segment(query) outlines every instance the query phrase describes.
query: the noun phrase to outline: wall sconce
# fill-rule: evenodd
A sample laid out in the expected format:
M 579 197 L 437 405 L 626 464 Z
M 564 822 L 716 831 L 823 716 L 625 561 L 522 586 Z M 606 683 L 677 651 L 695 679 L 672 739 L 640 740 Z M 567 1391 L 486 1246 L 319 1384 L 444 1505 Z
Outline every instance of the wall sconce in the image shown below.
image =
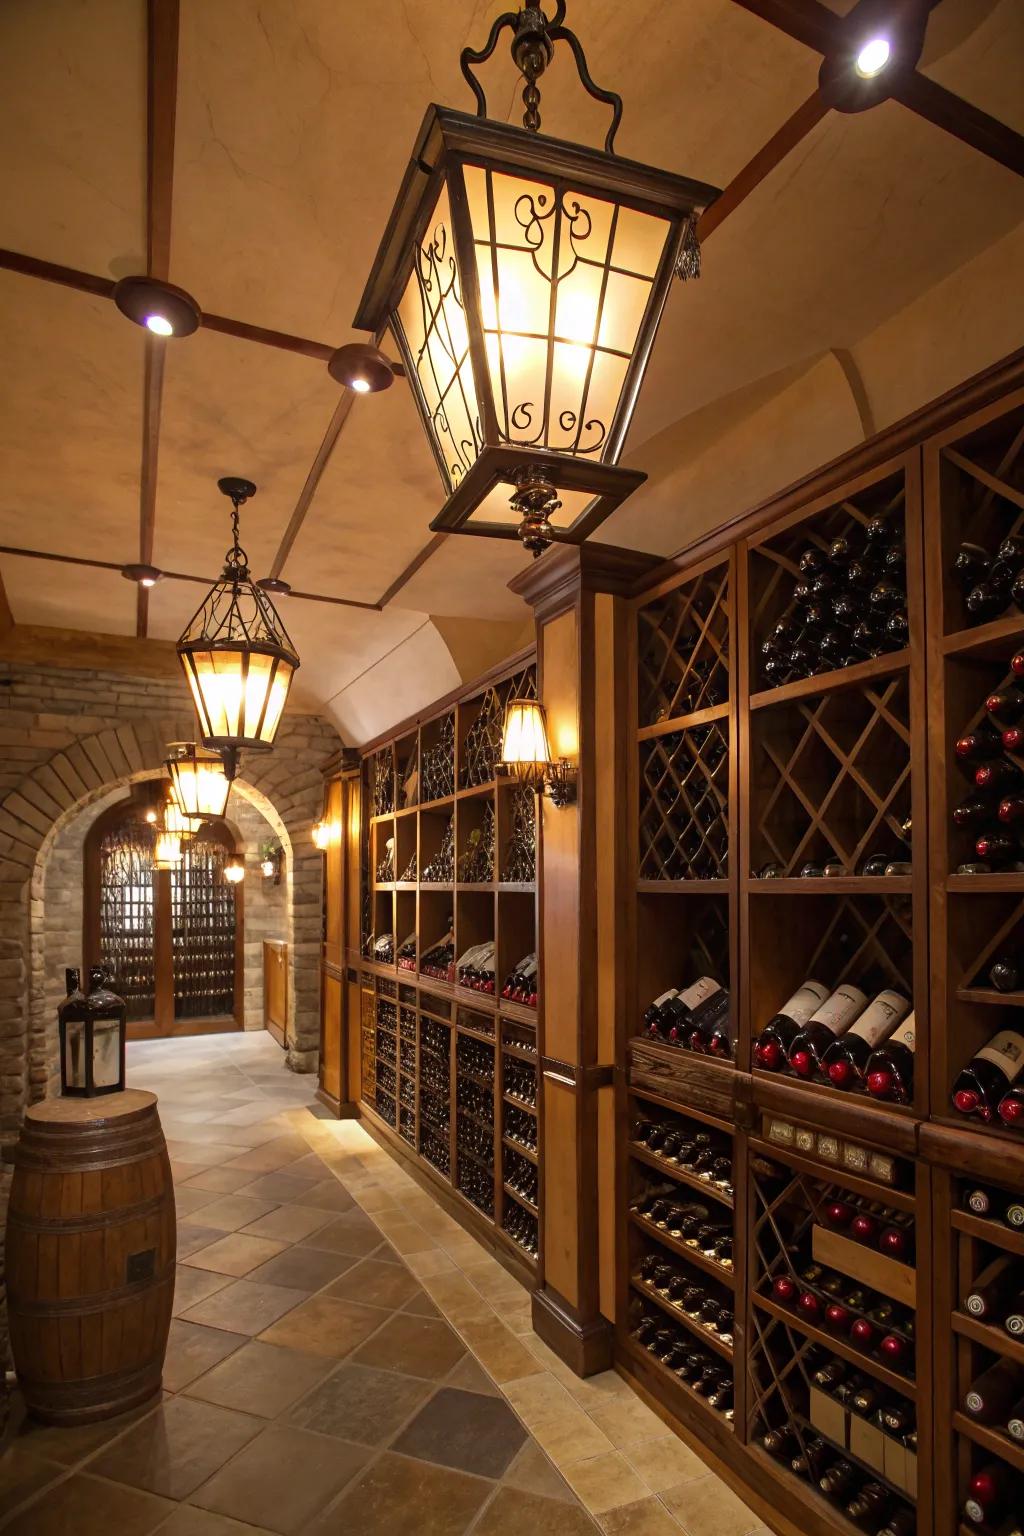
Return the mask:
M 551 757 L 544 706 L 535 700 L 511 699 L 506 706 L 502 742 L 501 766 L 521 783 L 532 783 L 540 795 L 546 793 L 554 806 L 561 808 L 575 802 L 577 770 L 565 757 L 553 761 Z
M 230 884 L 238 884 L 244 879 L 245 871 L 244 860 L 237 855 L 228 858 L 223 867 L 224 877 Z
M 260 871 L 265 880 L 272 880 L 275 886 L 280 885 L 283 867 L 284 854 L 281 846 L 267 843 L 261 849 Z
M 330 822 L 322 819 L 312 827 L 312 838 L 314 845 L 318 851 L 325 852 L 334 839 L 334 830 Z

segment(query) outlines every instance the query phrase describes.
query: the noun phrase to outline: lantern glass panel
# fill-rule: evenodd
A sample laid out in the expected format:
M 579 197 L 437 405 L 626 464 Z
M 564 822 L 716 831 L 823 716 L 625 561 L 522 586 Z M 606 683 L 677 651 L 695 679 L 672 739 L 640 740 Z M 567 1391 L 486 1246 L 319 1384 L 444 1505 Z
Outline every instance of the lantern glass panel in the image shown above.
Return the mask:
M 84 1092 L 87 1087 L 87 1027 L 84 1021 L 67 1021 L 64 1037 L 64 1065 L 63 1080 L 66 1088 L 75 1091 Z
M 514 444 L 610 462 L 617 456 L 620 434 L 614 432 L 624 385 L 673 224 L 671 220 L 628 209 L 611 200 L 540 178 L 517 176 L 469 164 L 464 172 L 480 294 L 481 320 L 500 439 Z
M 168 763 L 173 795 L 179 810 L 187 817 L 220 817 L 224 815 L 230 790 L 222 759 L 218 756 L 206 755 L 188 745 L 179 756 L 175 756 L 173 747 Z
M 481 439 L 478 407 L 460 275 L 456 255 L 447 187 L 443 186 L 415 256 L 414 265 L 398 308 L 398 317 L 405 348 L 416 372 L 431 435 L 450 490 L 456 486 L 477 458 Z
M 96 1090 L 116 1088 L 120 1078 L 120 1023 L 115 1019 L 95 1021 L 93 1028 L 93 1085 Z
M 256 652 L 212 648 L 189 651 L 187 673 L 204 739 L 254 745 L 272 745 L 287 697 L 294 668 L 289 660 Z
M 501 482 L 492 487 L 472 513 L 472 522 L 507 526 L 515 528 L 520 520 L 519 516 L 510 510 L 510 498 L 514 493 L 515 487 L 508 483 Z M 569 529 L 592 503 L 594 498 L 591 492 L 562 489 L 557 492 L 562 506 L 549 513 L 549 520 L 554 527 L 561 529 Z

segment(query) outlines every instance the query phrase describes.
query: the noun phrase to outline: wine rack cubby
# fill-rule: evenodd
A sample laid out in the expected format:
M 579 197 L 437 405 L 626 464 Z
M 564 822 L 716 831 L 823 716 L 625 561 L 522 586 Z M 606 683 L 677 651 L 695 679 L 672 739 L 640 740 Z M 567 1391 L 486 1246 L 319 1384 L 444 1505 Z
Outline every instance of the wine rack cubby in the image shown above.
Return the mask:
M 467 1224 L 487 1238 L 502 1257 L 531 1279 L 540 1249 L 536 1025 L 541 998 L 536 964 L 537 932 L 536 879 L 538 824 L 536 792 L 499 773 L 503 713 L 508 698 L 537 696 L 533 657 L 524 655 L 483 685 L 369 749 L 363 759 L 363 859 L 369 927 L 357 958 L 362 992 L 387 1012 L 394 999 L 394 1020 L 363 1034 L 360 1099 L 370 1121 L 404 1150 Z

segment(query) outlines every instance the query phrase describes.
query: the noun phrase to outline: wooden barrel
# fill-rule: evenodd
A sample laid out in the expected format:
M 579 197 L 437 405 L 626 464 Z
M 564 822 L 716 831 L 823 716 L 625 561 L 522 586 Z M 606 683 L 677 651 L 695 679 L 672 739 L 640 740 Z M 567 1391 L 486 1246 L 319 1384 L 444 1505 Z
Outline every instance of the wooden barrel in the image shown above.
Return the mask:
M 53 1098 L 29 1108 L 16 1150 L 6 1237 L 7 1295 L 11 1343 L 18 1379 L 29 1409 L 44 1422 L 67 1426 L 110 1417 L 148 1400 L 159 1391 L 173 1300 L 176 1242 L 176 1221 L 170 1165 L 153 1093 L 131 1090 L 90 1099 Z

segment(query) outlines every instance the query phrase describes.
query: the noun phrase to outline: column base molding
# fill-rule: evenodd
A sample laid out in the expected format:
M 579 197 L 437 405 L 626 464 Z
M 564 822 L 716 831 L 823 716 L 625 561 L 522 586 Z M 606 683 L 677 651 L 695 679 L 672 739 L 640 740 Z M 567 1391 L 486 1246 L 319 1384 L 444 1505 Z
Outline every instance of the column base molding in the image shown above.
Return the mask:
M 600 1314 L 584 1321 L 572 1306 L 556 1292 L 546 1287 L 534 1291 L 532 1298 L 532 1319 L 535 1332 L 574 1373 L 581 1377 L 587 1377 L 610 1368 L 613 1354 L 613 1326 Z

